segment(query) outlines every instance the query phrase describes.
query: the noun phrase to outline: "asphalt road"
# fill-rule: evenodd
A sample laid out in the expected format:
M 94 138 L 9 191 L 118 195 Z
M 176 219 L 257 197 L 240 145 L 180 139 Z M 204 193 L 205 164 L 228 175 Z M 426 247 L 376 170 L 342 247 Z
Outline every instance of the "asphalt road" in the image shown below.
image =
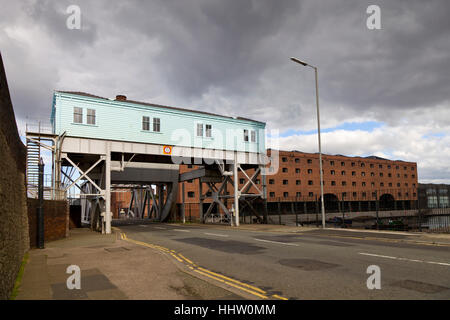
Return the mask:
M 264 232 L 241 230 L 229 227 L 154 224 L 119 227 L 129 239 L 160 246 L 176 251 L 203 268 L 261 289 L 269 296 L 279 296 L 294 299 L 450 299 L 450 246 L 441 246 L 406 243 L 402 240 L 408 236 L 400 234 L 378 234 L 362 232 L 348 232 L 332 230 L 313 230 L 296 233 Z M 366 269 L 372 265 L 379 266 L 381 274 L 381 289 L 368 290 L 367 285 L 368 274 Z

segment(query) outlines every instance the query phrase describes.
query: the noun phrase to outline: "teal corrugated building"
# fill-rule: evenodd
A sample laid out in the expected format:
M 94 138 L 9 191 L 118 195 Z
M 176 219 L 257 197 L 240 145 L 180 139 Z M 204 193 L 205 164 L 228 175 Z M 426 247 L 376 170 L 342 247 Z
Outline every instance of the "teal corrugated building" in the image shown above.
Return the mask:
M 265 123 L 243 118 L 235 118 L 206 112 L 183 109 L 142 102 L 127 100 L 125 96 L 118 96 L 113 100 L 81 92 L 55 91 L 53 98 L 51 120 L 54 133 L 59 135 L 65 132 L 66 136 L 117 141 L 122 141 L 187 147 L 255 153 L 265 153 Z

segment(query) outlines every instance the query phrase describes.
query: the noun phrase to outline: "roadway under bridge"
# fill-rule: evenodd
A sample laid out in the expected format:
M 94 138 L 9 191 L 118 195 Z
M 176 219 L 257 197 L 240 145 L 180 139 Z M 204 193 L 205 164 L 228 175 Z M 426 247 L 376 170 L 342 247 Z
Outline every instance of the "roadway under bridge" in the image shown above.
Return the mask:
M 165 222 L 176 207 L 179 183 L 189 180 L 199 179 L 200 202 L 210 202 L 207 212 L 200 211 L 201 221 L 206 222 L 214 210 L 222 212 L 224 221 L 229 221 L 230 225 L 239 225 L 239 202 L 251 208 L 251 198 L 265 198 L 265 177 L 263 173 L 265 155 L 242 152 L 231 152 L 170 146 L 170 153 L 163 149 L 168 146 L 128 142 L 121 142 L 87 138 L 60 136 L 46 133 L 27 131 L 27 141 L 33 144 L 52 151 L 53 160 L 52 171 L 52 187 L 47 190 L 51 198 L 63 197 L 61 194 L 75 188 L 79 192 L 71 195 L 79 197 L 82 210 L 82 222 L 90 224 L 93 229 L 110 234 L 112 221 L 111 204 L 111 192 L 121 192 L 125 189 L 132 190 L 133 196 L 130 205 L 137 209 L 134 213 L 136 218 L 143 218 L 144 211 L 148 213 L 146 218 L 153 221 Z M 200 165 L 200 169 L 180 174 L 179 163 Z M 239 190 L 238 175 L 242 174 L 247 180 Z M 261 216 L 255 211 L 255 215 L 261 223 L 267 221 L 266 215 Z M 259 176 L 262 176 L 262 185 L 254 183 Z M 37 186 L 29 184 L 30 193 Z M 207 186 L 207 190 L 202 190 L 203 183 Z M 182 199 L 184 204 L 184 189 Z M 253 174 L 246 174 L 249 170 Z M 257 192 L 250 192 L 251 188 Z

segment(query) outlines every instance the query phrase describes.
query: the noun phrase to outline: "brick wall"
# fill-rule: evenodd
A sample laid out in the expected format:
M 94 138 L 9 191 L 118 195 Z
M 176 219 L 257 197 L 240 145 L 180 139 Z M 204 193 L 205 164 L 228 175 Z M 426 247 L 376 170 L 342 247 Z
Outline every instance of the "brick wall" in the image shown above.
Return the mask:
M 21 141 L 18 132 L 2 60 L 0 54 L 0 119 L 2 119 L 0 127 L 0 299 L 8 299 L 12 289 L 25 252 L 29 249 L 27 209 L 26 204 L 25 173 L 25 162 L 26 152 L 25 147 Z
M 57 240 L 68 236 L 69 228 L 69 207 L 67 201 L 44 200 L 44 228 L 45 242 L 50 241 Z M 39 199 L 27 199 L 28 209 L 29 236 L 30 240 L 30 247 L 36 247 L 37 241 L 37 209 L 39 205 Z

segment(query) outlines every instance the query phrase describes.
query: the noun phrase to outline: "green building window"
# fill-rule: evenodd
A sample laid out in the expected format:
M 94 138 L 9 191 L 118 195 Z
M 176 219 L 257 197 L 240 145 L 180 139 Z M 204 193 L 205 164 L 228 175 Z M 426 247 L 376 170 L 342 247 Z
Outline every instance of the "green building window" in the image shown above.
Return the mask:
M 159 132 L 161 131 L 160 128 L 161 130 L 160 125 L 160 118 L 153 118 L 153 131 L 155 132 Z
M 151 130 L 150 129 L 150 118 L 146 116 L 143 116 L 142 121 L 142 130 L 147 131 Z
M 83 109 L 78 107 L 74 107 L 73 112 L 73 122 L 76 123 L 83 123 Z
M 87 109 L 87 124 L 94 125 L 96 124 L 96 113 L 95 109 Z

